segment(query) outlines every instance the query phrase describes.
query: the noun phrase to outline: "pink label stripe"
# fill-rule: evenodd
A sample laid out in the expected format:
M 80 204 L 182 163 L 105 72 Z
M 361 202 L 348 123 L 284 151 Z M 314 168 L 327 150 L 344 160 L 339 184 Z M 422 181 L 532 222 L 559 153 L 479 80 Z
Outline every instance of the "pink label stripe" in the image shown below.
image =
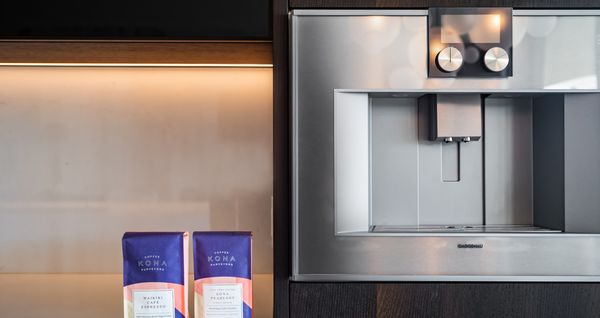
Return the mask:
M 168 283 L 154 282 L 148 282 L 144 283 L 140 283 L 129 285 L 124 287 L 124 295 L 125 299 L 129 302 L 133 302 L 133 291 L 138 290 L 155 290 L 174 289 L 174 302 L 176 309 L 186 317 L 187 317 L 187 307 L 185 303 L 185 299 L 186 295 L 184 292 L 184 286 L 179 284 Z
M 243 292 L 243 300 L 248 307 L 252 309 L 252 282 L 250 279 L 235 277 L 213 277 L 209 278 L 205 278 L 199 279 L 194 282 L 195 287 L 195 291 L 199 296 L 203 296 L 203 291 L 202 284 L 231 284 L 233 283 L 238 284 L 242 284 Z

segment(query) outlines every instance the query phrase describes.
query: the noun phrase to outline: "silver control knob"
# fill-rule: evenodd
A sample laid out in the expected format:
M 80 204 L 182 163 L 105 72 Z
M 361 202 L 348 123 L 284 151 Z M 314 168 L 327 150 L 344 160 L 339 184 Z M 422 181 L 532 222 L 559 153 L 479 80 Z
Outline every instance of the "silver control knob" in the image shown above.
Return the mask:
M 485 65 L 490 71 L 495 72 L 500 72 L 504 70 L 508 66 L 510 59 L 508 53 L 503 48 L 497 47 L 493 47 L 486 52 L 484 56 L 484 61 Z
M 442 71 L 449 72 L 454 72 L 460 69 L 463 63 L 463 57 L 460 51 L 454 47 L 450 46 L 441 50 L 438 54 L 436 59 L 439 67 Z

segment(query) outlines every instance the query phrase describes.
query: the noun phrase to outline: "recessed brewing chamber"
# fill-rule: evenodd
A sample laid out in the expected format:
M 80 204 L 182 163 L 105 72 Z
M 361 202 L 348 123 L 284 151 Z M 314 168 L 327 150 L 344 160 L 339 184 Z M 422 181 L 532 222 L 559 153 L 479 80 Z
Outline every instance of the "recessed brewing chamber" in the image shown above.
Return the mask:
M 594 222 L 596 209 L 588 207 L 577 187 L 586 186 L 581 178 L 598 170 L 599 151 L 586 158 L 575 152 L 577 148 L 594 147 L 589 136 L 600 130 L 600 123 L 592 123 L 588 118 L 600 118 L 600 94 L 529 93 L 509 94 L 447 93 L 367 93 L 338 91 L 335 95 L 335 189 L 336 231 L 337 235 L 425 233 L 599 233 L 600 229 Z

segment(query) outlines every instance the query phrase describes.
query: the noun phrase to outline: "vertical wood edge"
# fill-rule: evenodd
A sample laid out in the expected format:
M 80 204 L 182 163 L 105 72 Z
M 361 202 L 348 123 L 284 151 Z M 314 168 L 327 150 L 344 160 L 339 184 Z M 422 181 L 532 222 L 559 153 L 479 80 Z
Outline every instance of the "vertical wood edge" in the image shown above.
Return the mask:
M 274 198 L 273 202 L 274 246 L 274 318 L 286 318 L 290 316 L 289 308 L 290 296 L 289 278 L 291 274 L 291 242 L 290 237 L 291 219 L 290 215 L 291 201 L 290 159 L 289 104 L 289 73 L 288 40 L 288 0 L 273 0 L 273 117 L 274 176 L 273 189 Z

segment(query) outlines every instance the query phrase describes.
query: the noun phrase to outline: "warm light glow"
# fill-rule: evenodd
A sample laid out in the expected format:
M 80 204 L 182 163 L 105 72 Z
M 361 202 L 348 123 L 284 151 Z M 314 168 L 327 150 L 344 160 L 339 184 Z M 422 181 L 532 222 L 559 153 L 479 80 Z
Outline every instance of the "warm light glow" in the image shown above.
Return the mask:
M 18 66 L 41 67 L 203 67 L 226 68 L 272 68 L 273 64 L 197 64 L 199 63 L 191 64 L 179 63 L 175 64 L 165 63 L 0 63 L 0 66 Z
M 431 43 L 430 50 L 431 54 L 432 54 L 435 56 L 443 49 L 448 46 L 444 45 L 440 44 L 442 43 Z
M 385 20 L 385 17 L 381 16 L 370 16 L 368 18 L 370 29 L 375 30 L 380 30 L 383 28 Z
M 492 20 L 494 25 L 494 28 L 500 29 L 501 27 L 501 16 L 499 15 L 494 15 Z

